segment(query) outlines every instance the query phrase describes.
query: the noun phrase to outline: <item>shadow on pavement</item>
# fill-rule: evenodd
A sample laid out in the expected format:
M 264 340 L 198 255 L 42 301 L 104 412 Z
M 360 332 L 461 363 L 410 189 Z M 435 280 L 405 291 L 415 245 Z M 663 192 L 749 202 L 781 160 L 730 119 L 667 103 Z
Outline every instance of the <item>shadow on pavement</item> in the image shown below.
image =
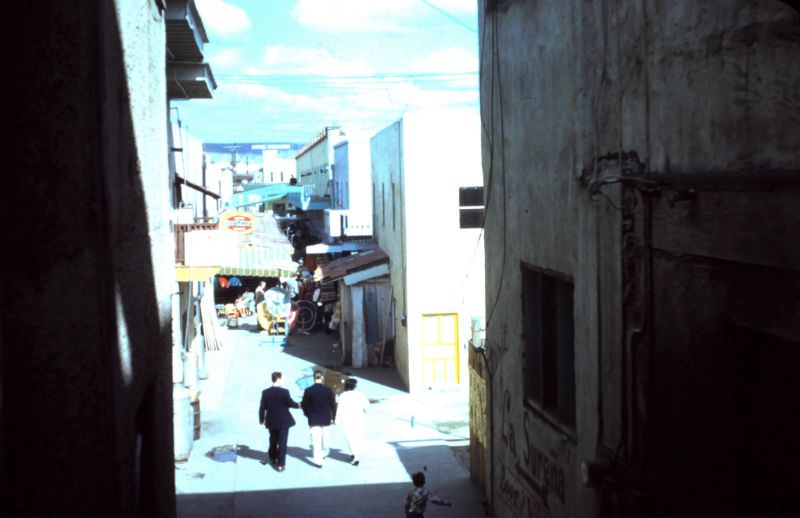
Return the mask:
M 236 452 L 238 457 L 249 459 L 257 461 L 261 463 L 268 463 L 268 456 L 266 451 L 254 450 L 250 448 L 246 445 L 237 445 L 237 449 Z
M 440 441 L 432 440 L 411 440 L 388 443 L 394 447 L 399 459 L 410 475 L 419 471 L 434 473 L 438 473 L 441 469 L 451 467 L 445 465 L 455 461 L 451 448 Z M 429 477 L 429 482 L 432 482 L 429 475 L 425 475 Z M 451 471 L 449 477 L 453 476 Z
M 261 327 L 257 324 L 241 323 L 236 327 L 230 329 L 235 330 L 239 330 L 246 331 L 254 333 L 258 333 L 262 331 Z
M 382 516 L 404 516 L 403 505 L 407 492 L 412 488 L 410 474 L 424 470 L 427 479 L 426 488 L 440 497 L 453 502 L 452 509 L 429 504 L 426 515 L 430 517 L 484 516 L 481 491 L 471 483 L 467 472 L 453 472 L 453 457 L 446 445 L 424 445 L 427 441 L 407 441 L 394 444 L 398 454 L 409 475 L 409 481 L 375 484 L 353 484 L 347 476 L 335 480 L 320 478 L 320 487 L 302 487 L 238 492 L 177 494 L 178 517 L 211 516 L 339 516 L 343 517 Z M 241 456 L 259 461 L 265 453 L 240 446 Z M 308 463 L 309 450 L 289 447 L 289 454 Z M 311 475 L 304 478 L 303 484 L 313 485 L 315 477 Z M 335 450 L 331 457 L 338 460 L 346 456 Z M 288 475 L 275 473 L 278 478 Z
M 238 445 L 236 449 L 237 457 L 257 461 L 263 464 L 268 463 L 268 455 L 266 451 L 252 449 L 246 445 Z M 312 454 L 311 450 L 292 446 L 287 448 L 287 457 L 291 457 L 299 460 L 311 466 L 315 466 L 311 460 Z M 339 449 L 333 447 L 328 455 L 328 459 L 349 464 L 350 459 L 350 455 L 343 452 Z
M 371 367 L 359 369 L 353 369 L 348 367 L 344 367 L 346 373 L 398 391 L 408 393 L 402 379 L 395 369 L 391 367 Z
M 410 483 L 392 483 L 355 486 L 344 486 L 284 489 L 230 493 L 185 494 L 177 495 L 177 516 L 182 517 L 237 516 L 267 516 L 274 517 L 297 516 L 353 517 L 376 516 L 405 516 L 403 509 L 406 494 L 411 487 Z M 445 516 L 440 513 L 434 513 L 429 511 L 429 516 Z M 457 516 L 466 516 L 463 512 Z
M 398 391 L 407 392 L 402 379 L 394 368 L 387 367 L 383 368 L 379 367 L 358 368 L 342 365 L 340 351 L 332 346 L 338 341 L 337 335 L 327 335 L 320 331 L 309 335 L 295 334 L 290 335 L 289 342 L 289 347 L 284 348 L 284 353 L 309 362 L 318 367 L 339 372 L 345 376 L 354 376 Z
M 335 335 L 326 335 L 322 332 L 318 332 L 307 335 L 292 333 L 289 338 L 289 346 L 284 349 L 285 353 L 290 355 L 318 365 L 333 369 L 341 369 L 341 359 L 338 350 L 333 348 L 334 343 L 338 340 Z

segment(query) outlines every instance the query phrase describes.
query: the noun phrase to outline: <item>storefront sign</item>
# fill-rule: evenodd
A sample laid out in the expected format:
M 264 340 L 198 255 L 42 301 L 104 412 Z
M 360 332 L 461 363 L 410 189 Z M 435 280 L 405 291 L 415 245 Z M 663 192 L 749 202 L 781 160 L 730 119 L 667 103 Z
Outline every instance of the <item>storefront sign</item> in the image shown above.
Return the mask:
M 229 230 L 246 235 L 252 233 L 255 229 L 255 221 L 253 215 L 244 212 L 240 212 L 230 212 L 223 214 L 220 218 L 220 228 L 224 230 Z

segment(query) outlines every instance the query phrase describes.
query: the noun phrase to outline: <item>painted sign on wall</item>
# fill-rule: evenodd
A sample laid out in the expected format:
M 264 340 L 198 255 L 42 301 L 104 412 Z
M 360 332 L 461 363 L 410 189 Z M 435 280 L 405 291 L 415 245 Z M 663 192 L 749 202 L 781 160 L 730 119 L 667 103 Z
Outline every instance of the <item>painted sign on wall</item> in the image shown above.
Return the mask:
M 507 486 L 504 492 L 501 484 L 501 493 L 506 493 L 508 504 L 515 512 L 531 506 L 537 506 L 550 514 L 551 496 L 557 500 L 554 504 L 566 505 L 566 472 L 563 459 L 559 459 L 553 450 L 542 451 L 533 432 L 532 420 L 535 418 L 527 411 L 523 411 L 522 436 L 519 442 L 512 418 L 512 396 L 510 391 L 506 388 L 503 399 L 500 441 L 509 452 L 514 460 L 514 472 L 504 470 L 502 483 Z M 521 494 L 516 496 L 517 489 L 521 489 Z
M 549 508 L 530 494 L 526 484 L 510 471 L 503 468 L 500 474 L 499 484 L 498 488 L 500 497 L 510 513 L 516 516 L 550 516 L 551 512 Z

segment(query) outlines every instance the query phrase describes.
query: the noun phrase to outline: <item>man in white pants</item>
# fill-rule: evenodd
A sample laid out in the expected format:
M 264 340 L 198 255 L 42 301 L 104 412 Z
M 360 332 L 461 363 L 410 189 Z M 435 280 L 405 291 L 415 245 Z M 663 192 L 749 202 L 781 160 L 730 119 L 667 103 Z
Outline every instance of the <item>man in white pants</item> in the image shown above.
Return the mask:
M 316 467 L 321 468 L 328 451 L 330 425 L 335 417 L 336 409 L 335 395 L 331 389 L 323 384 L 323 375 L 321 371 L 314 371 L 314 384 L 305 390 L 301 404 L 304 413 L 308 419 L 309 426 L 311 430 L 313 455 L 313 463 Z

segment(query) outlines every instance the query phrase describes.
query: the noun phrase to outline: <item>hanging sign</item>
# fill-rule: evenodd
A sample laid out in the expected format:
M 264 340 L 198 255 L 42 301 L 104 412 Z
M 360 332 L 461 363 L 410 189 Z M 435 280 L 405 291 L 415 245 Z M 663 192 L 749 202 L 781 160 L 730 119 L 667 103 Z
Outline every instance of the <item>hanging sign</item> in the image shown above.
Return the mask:
M 246 235 L 252 233 L 255 229 L 254 215 L 243 212 L 236 211 L 223 214 L 220 218 L 220 229 L 229 230 Z

